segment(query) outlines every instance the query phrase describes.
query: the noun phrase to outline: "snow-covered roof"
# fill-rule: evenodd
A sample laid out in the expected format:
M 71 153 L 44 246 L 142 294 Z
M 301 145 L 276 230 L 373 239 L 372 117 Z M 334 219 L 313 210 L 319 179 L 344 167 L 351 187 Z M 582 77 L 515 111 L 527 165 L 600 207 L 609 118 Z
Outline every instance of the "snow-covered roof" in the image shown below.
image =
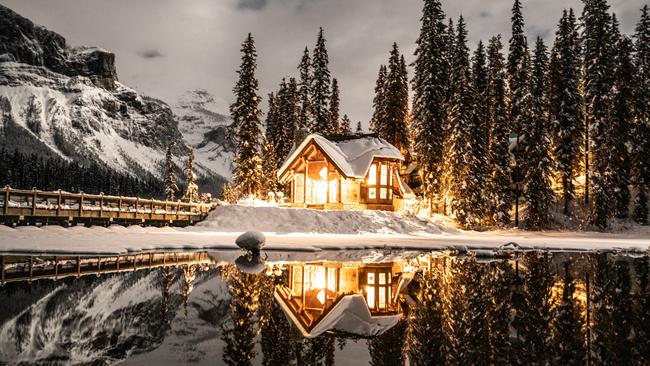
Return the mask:
M 329 330 L 336 330 L 362 336 L 376 336 L 395 326 L 402 316 L 401 314 L 377 316 L 372 316 L 368 308 L 365 298 L 360 294 L 347 295 L 340 299 L 338 303 L 331 308 L 327 314 L 321 318 L 311 330 L 305 329 L 277 292 L 273 294 L 285 313 L 300 330 L 304 337 L 311 338 L 319 336 Z
M 318 134 L 311 134 L 305 138 L 301 144 L 290 154 L 278 171 L 278 176 L 282 176 L 292 163 L 312 141 L 317 145 L 340 170 L 347 178 L 364 178 L 367 173 L 374 158 L 389 158 L 393 159 L 404 160 L 403 156 L 397 148 L 385 140 L 372 136 L 360 136 L 356 138 L 351 138 L 338 141 L 332 141 Z

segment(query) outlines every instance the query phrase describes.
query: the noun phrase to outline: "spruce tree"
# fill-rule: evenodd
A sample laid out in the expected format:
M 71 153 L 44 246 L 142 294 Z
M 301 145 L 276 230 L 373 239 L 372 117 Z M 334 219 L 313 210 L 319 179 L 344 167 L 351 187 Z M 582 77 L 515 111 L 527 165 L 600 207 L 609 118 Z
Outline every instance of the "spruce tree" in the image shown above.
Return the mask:
M 166 154 L 166 162 L 165 185 L 165 200 L 173 201 L 175 197 L 179 190 L 174 173 L 173 155 L 172 151 L 176 143 L 172 142 L 168 144 Z
M 363 129 L 361 123 L 361 121 L 358 121 L 357 124 L 355 132 L 358 133 L 363 133 Z
M 611 131 L 609 120 L 609 113 L 611 101 L 612 75 L 613 70 L 612 47 L 612 35 L 611 18 L 606 0 L 584 0 L 584 6 L 582 18 L 583 28 L 582 39 L 583 39 L 584 85 L 586 120 L 588 134 L 587 141 L 587 181 L 592 187 L 586 187 L 586 194 L 592 194 L 593 198 L 590 222 L 597 227 L 603 229 L 608 226 L 608 220 L 611 216 L 614 199 L 613 187 L 609 178 L 613 173 L 612 162 L 607 153 L 611 147 L 609 139 Z
M 444 325 L 444 301 L 445 295 L 441 275 L 437 270 L 425 272 L 422 276 L 420 293 L 417 298 L 415 306 L 410 311 L 410 315 L 408 319 L 407 343 L 408 345 L 408 356 L 410 364 L 415 366 L 430 365 L 442 365 L 445 361 L 446 347 L 447 343 Z
M 511 288 L 514 276 L 512 268 L 506 259 L 501 261 L 489 264 L 490 276 L 490 280 L 486 283 L 489 286 L 488 295 L 492 304 L 490 308 L 490 312 L 488 316 L 489 322 L 491 349 L 491 353 L 490 360 L 492 365 L 505 365 L 509 364 L 512 356 L 512 345 L 510 337 L 510 324 L 512 309 L 511 299 L 512 295 Z
M 526 144 L 524 136 L 526 132 L 526 128 L 531 125 L 530 116 L 530 73 L 529 66 L 530 58 L 527 39 L 524 33 L 524 20 L 520 0 L 515 0 L 512 9 L 512 15 L 511 19 L 512 27 L 512 34 L 509 43 L 509 49 L 507 65 L 509 93 L 509 115 L 511 123 L 511 131 L 516 135 L 517 143 L 515 154 L 516 165 L 519 170 L 523 169 L 525 158 L 522 153 L 525 149 L 522 145 Z
M 450 69 L 447 56 L 449 42 L 446 28 L 444 22 L 445 16 L 439 0 L 425 0 L 421 22 L 420 33 L 416 43 L 414 67 L 414 75 L 412 81 L 413 94 L 412 107 L 413 151 L 420 170 L 424 198 L 433 203 L 439 201 L 442 197 L 444 136 L 443 135 L 447 110 L 447 91 L 449 87 L 448 78 Z
M 612 303 L 612 324 L 611 329 L 612 347 L 611 351 L 614 365 L 631 365 L 635 358 L 634 354 L 630 352 L 633 348 L 633 340 L 634 334 L 633 330 L 634 314 L 630 309 L 634 309 L 632 295 L 632 283 L 629 263 L 626 258 L 621 258 L 616 261 L 614 266 L 615 278 L 614 286 L 615 292 Z
M 308 48 L 306 46 L 298 68 L 300 76 L 300 80 L 298 85 L 299 101 L 299 110 L 298 129 L 310 128 L 312 126 L 311 105 L 311 92 L 313 80 L 313 74 L 311 60 Z
M 609 120 L 611 132 L 609 136 L 611 141 L 609 152 L 614 174 L 611 177 L 615 204 L 614 209 L 617 217 L 624 218 L 629 217 L 630 192 L 629 188 L 631 163 L 628 148 L 631 142 L 630 131 L 633 125 L 634 111 L 634 89 L 636 82 L 636 72 L 632 59 L 633 45 L 631 40 L 625 36 L 618 36 L 615 45 L 613 87 L 611 95 L 612 101 Z
M 325 42 L 324 33 L 322 28 L 320 28 L 316 45 L 313 51 L 312 62 L 313 77 L 312 81 L 311 98 L 311 108 L 313 117 L 312 132 L 324 134 L 328 134 L 332 132 L 331 120 L 331 116 L 329 112 L 329 105 L 331 97 L 331 89 L 330 91 L 331 78 L 328 64 L 329 60 Z
M 370 123 L 370 130 L 377 135 L 383 135 L 385 134 L 381 129 L 385 127 L 385 90 L 386 86 L 387 70 L 385 65 L 380 65 L 379 71 L 375 87 L 375 95 L 373 99 L 373 114 Z
M 635 259 L 635 269 L 636 285 L 638 289 L 638 293 L 636 297 L 637 303 L 634 309 L 634 322 L 633 327 L 636 335 L 633 347 L 633 356 L 638 359 L 637 365 L 641 365 L 650 363 L 650 257 L 648 255 Z
M 169 310 L 169 307 L 171 299 L 171 289 L 173 282 L 175 278 L 174 267 L 164 267 L 160 270 L 161 278 L 161 316 L 163 324 L 167 329 L 171 328 L 171 321 L 172 321 Z
M 616 295 L 615 272 L 607 253 L 598 253 L 593 256 L 593 262 L 592 267 L 594 275 L 591 298 L 591 307 L 592 323 L 591 327 L 592 341 L 592 349 L 593 359 L 599 364 L 614 364 L 612 328 L 613 312 L 613 302 Z
M 261 162 L 259 151 L 259 141 L 261 133 L 260 111 L 258 107 L 262 99 L 257 95 L 258 87 L 258 82 L 255 76 L 257 54 L 252 36 L 250 32 L 242 45 L 242 62 L 238 72 L 239 78 L 233 90 L 236 100 L 230 107 L 230 111 L 236 138 L 236 152 L 234 162 L 233 179 L 240 193 L 246 195 L 257 195 L 259 191 L 259 184 L 262 175 Z
M 196 182 L 197 177 L 193 170 L 193 166 L 194 156 L 193 148 L 190 147 L 187 164 L 184 172 L 186 179 L 186 190 L 182 200 L 189 202 L 197 202 L 199 198 L 198 186 Z
M 186 265 L 181 268 L 183 273 L 182 296 L 183 299 L 184 315 L 187 320 L 189 313 L 189 298 L 190 294 L 194 287 L 194 283 L 196 276 L 196 272 L 197 266 L 193 265 Z
M 342 117 L 340 131 L 343 134 L 350 134 L 352 133 L 351 122 L 350 118 L 346 115 L 348 114 L 344 114 L 343 119 Z
M 279 119 L 280 117 L 278 109 L 279 100 L 276 100 L 276 95 L 272 92 L 268 94 L 268 111 L 266 115 L 265 125 L 266 123 L 265 136 L 267 141 L 270 141 L 275 144 L 275 142 L 278 137 L 281 124 Z M 280 85 L 280 89 L 278 93 L 284 88 L 286 84 L 284 78 Z
M 262 366 L 288 365 L 292 364 L 295 359 L 294 350 L 291 346 L 292 342 L 293 329 L 280 305 L 274 298 L 275 285 L 281 284 L 283 280 L 283 276 L 270 275 L 262 279 L 262 289 L 260 297 L 260 347 L 263 355 Z
M 467 321 L 466 338 L 467 356 L 468 364 L 475 365 L 490 365 L 490 355 L 491 357 L 489 321 L 491 301 L 489 294 L 489 286 L 487 285 L 488 275 L 487 266 L 476 261 L 476 258 L 473 257 L 465 261 L 463 270 L 464 272 L 463 279 L 467 304 Z
M 473 128 L 470 132 L 472 133 L 472 152 L 474 160 L 474 166 L 470 168 L 470 173 L 473 174 L 477 182 L 477 188 L 480 201 L 480 205 L 476 212 L 482 219 L 490 216 L 486 221 L 491 221 L 491 214 L 488 202 L 488 186 L 491 181 L 490 177 L 491 169 L 489 165 L 489 136 L 490 132 L 489 119 L 487 69 L 485 48 L 482 41 L 479 41 L 478 47 L 474 53 L 472 60 L 472 82 L 475 92 L 474 111 L 475 115 Z
M 571 8 L 568 13 L 565 9 L 559 23 L 549 65 L 549 105 L 550 127 L 552 132 L 553 152 L 562 188 L 563 210 L 565 215 L 570 215 L 570 203 L 575 194 L 574 178 L 578 175 L 579 163 L 581 159 L 580 153 L 584 144 L 584 128 L 583 103 L 580 88 L 580 43 L 575 16 Z
M 523 363 L 531 365 L 543 365 L 550 364 L 551 360 L 549 356 L 551 352 L 550 332 L 551 314 L 551 299 L 554 277 L 551 271 L 551 260 L 549 252 L 527 252 L 524 258 L 526 269 L 524 276 L 525 289 L 524 294 L 524 304 L 522 318 L 523 322 L 520 334 L 522 349 Z
M 276 192 L 278 188 L 277 169 L 275 148 L 272 142 L 268 140 L 266 140 L 263 145 L 262 152 L 262 166 L 263 178 L 260 187 L 263 198 L 267 198 L 269 192 Z
M 548 63 L 547 50 L 541 38 L 537 38 L 531 78 L 533 124 L 527 128 L 527 138 L 536 143 L 526 144 L 526 163 L 524 183 L 527 202 L 527 223 L 530 228 L 536 229 L 548 226 L 550 219 L 550 206 L 554 198 L 551 183 L 551 167 L 552 161 L 550 155 L 550 137 L 548 131 L 548 113 L 547 82 L 546 82 Z
M 340 104 L 340 93 L 337 79 L 333 77 L 332 84 L 332 90 L 330 106 L 330 133 L 336 134 L 340 133 L 340 110 L 339 112 Z
M 467 280 L 465 277 L 468 275 L 464 264 L 464 260 L 459 258 L 450 258 L 447 271 L 448 280 L 446 298 L 447 296 L 446 313 L 446 324 L 445 333 L 447 334 L 448 346 L 448 351 L 446 363 L 452 365 L 467 365 L 472 364 L 470 361 L 472 344 L 474 340 L 470 340 L 468 335 L 469 323 L 470 318 L 468 310 L 468 290 L 466 286 Z
M 379 335 L 368 341 L 368 347 L 371 359 L 369 364 L 372 366 L 400 366 L 404 365 L 404 346 L 407 327 L 407 320 L 400 320 L 396 325 Z
M 641 9 L 641 18 L 635 29 L 635 54 L 634 63 L 636 68 L 637 82 L 634 104 L 635 117 L 633 151 L 633 168 L 635 184 L 637 191 L 634 208 L 634 219 L 641 224 L 648 224 L 648 195 L 650 191 L 650 159 L 646 158 L 650 155 L 650 17 L 648 4 Z
M 580 307 L 575 298 L 575 281 L 570 270 L 570 262 L 564 262 L 564 275 L 561 284 L 561 292 L 559 302 L 554 306 L 553 315 L 554 320 L 553 325 L 552 343 L 553 345 L 553 359 L 551 364 L 556 365 L 584 365 L 586 356 L 584 336 L 582 330 L 583 321 Z
M 453 96 L 450 102 L 449 125 L 449 148 L 446 159 L 449 165 L 449 192 L 452 214 L 462 227 L 470 227 L 479 224 L 484 205 L 483 194 L 483 182 L 480 176 L 480 159 L 475 153 L 474 148 L 477 143 L 479 128 L 478 118 L 474 110 L 476 102 L 476 94 L 472 83 L 468 49 L 466 42 L 467 33 L 464 21 L 461 15 L 457 27 L 457 35 L 452 75 Z
M 506 79 L 504 60 L 502 50 L 501 35 L 491 38 L 488 46 L 487 95 L 489 137 L 489 165 L 493 171 L 487 184 L 490 203 L 489 213 L 491 213 L 493 222 L 500 225 L 508 225 L 510 221 L 511 196 L 508 189 L 511 183 L 511 175 L 509 145 L 509 129 L 506 100 Z
M 298 86 L 295 78 L 289 78 L 288 83 L 284 78 L 276 95 L 277 121 L 277 125 L 275 135 L 269 137 L 273 142 L 276 159 L 275 160 L 277 167 L 281 166 L 291 150 L 294 142 L 294 137 L 298 127 L 296 124 L 299 118 L 300 109 L 299 105 Z
M 386 140 L 402 151 L 407 151 L 409 146 L 407 122 L 408 116 L 408 86 L 405 81 L 407 81 L 406 68 L 396 43 L 394 43 L 390 55 L 388 66 L 388 71 L 384 85 L 383 96 L 383 120 L 377 121 L 376 131 L 380 137 Z

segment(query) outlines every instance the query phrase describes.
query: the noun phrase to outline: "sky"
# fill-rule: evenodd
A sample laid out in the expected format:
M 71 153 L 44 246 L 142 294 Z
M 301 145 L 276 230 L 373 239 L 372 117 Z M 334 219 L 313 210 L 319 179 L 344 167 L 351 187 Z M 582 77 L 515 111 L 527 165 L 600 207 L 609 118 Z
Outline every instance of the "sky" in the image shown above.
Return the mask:
M 42 25 L 63 35 L 71 46 L 87 45 L 100 46 L 116 54 L 118 76 L 121 82 L 141 92 L 173 104 L 188 90 L 207 89 L 221 102 L 222 111 L 227 114 L 227 106 L 233 99 L 232 89 L 235 83 L 239 64 L 241 43 L 249 31 L 254 35 L 258 53 L 258 77 L 263 100 L 262 109 L 267 110 L 267 93 L 276 90 L 283 76 L 298 76 L 296 68 L 305 47 L 313 48 L 319 27 L 324 27 L 332 75 L 338 79 L 341 90 L 341 115 L 348 114 L 353 122 L 361 120 L 365 127 L 371 115 L 374 87 L 379 65 L 386 62 L 393 42 L 397 43 L 409 63 L 413 60 L 414 43 L 418 35 L 422 0 L 0 0 L 1 4 Z M 443 8 L 448 17 L 456 18 L 462 14 L 468 25 L 470 48 L 500 32 L 506 40 L 510 37 L 510 15 L 512 0 L 442 0 Z M 580 14 L 583 6 L 580 0 L 522 0 L 527 35 L 532 42 L 539 35 L 551 44 L 555 27 L 564 8 L 573 7 Z M 631 34 L 646 0 L 610 0 L 611 11 L 617 13 L 623 33 Z

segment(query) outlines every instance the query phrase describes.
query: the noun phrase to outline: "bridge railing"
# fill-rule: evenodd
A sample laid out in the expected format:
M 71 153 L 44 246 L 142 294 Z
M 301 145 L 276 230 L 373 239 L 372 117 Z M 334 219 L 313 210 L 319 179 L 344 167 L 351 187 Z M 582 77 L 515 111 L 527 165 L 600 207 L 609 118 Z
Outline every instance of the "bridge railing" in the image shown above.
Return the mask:
M 0 189 L 0 216 L 22 219 L 29 218 L 52 219 L 62 219 L 66 221 L 81 220 L 134 221 L 189 222 L 202 221 L 215 206 L 213 204 L 147 199 L 135 197 L 113 196 L 98 194 L 74 193 L 59 191 L 22 190 L 6 187 Z

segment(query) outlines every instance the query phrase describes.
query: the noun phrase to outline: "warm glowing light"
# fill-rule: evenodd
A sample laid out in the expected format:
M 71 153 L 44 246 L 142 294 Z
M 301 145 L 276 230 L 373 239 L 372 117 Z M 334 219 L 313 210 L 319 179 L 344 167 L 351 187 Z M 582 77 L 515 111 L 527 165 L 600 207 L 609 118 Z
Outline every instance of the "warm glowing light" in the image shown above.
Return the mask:
M 312 288 L 317 289 L 321 289 L 325 288 L 326 282 L 326 275 L 325 268 L 321 266 L 315 267 L 314 278 L 312 285 Z
M 366 299 L 368 306 L 371 310 L 375 308 L 375 287 L 371 285 L 367 286 L 366 287 Z
M 324 290 L 320 290 L 317 294 L 317 300 L 322 304 L 326 303 L 325 302 L 325 295 L 326 295 Z
M 328 171 L 327 167 L 324 167 L 320 170 L 319 175 L 322 180 L 327 180 L 328 172 Z

